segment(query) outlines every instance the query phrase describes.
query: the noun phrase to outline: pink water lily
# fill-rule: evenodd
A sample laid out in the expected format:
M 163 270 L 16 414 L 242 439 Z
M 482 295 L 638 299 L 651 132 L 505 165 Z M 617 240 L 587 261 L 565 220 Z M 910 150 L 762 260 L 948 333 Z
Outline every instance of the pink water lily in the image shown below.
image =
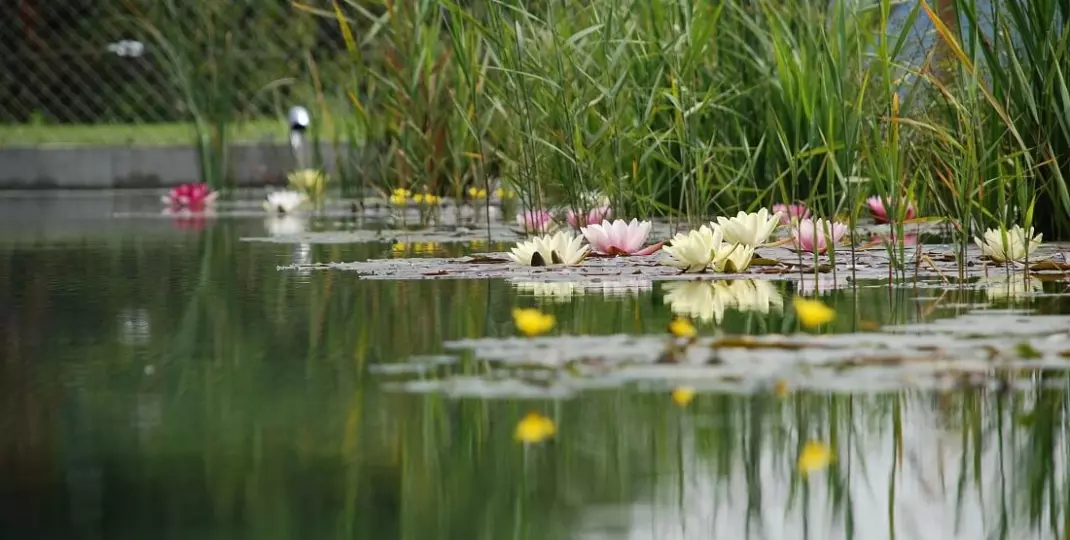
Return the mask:
M 795 245 L 799 250 L 815 253 L 824 253 L 830 245 L 835 245 L 845 236 L 849 229 L 849 225 L 822 219 L 812 220 L 803 218 L 792 230 L 792 237 Z
M 568 210 L 566 218 L 570 226 L 576 228 L 599 223 L 612 216 L 612 209 L 608 206 L 601 206 L 590 209 L 586 214 L 578 214 L 572 210 Z
M 175 209 L 185 209 L 195 211 L 199 211 L 213 204 L 219 194 L 203 183 L 186 183 L 171 189 L 169 193 L 161 198 L 163 203 Z
M 794 221 L 805 219 L 810 217 L 811 213 L 807 206 L 802 203 L 797 202 L 789 204 L 780 203 L 773 205 L 772 209 L 773 213 L 779 213 L 780 217 L 781 223 L 785 225 L 789 225 Z
M 872 215 L 877 223 L 889 223 L 890 219 L 883 199 L 879 196 L 875 196 L 867 199 L 866 203 Z M 905 219 L 909 220 L 916 217 L 916 212 L 913 204 L 906 201 L 900 201 L 896 204 L 900 204 L 907 203 Z
M 557 225 L 553 220 L 553 216 L 549 211 L 543 210 L 531 210 L 517 215 L 516 221 L 525 232 L 534 233 L 549 233 L 556 229 Z
M 618 219 L 611 223 L 607 220 L 603 220 L 601 224 L 596 224 L 581 228 L 581 232 L 593 249 L 598 253 L 608 255 L 648 255 L 660 248 L 662 244 L 656 244 L 647 249 L 643 249 L 651 228 L 651 222 L 647 221 L 639 222 L 636 218 L 628 222 Z

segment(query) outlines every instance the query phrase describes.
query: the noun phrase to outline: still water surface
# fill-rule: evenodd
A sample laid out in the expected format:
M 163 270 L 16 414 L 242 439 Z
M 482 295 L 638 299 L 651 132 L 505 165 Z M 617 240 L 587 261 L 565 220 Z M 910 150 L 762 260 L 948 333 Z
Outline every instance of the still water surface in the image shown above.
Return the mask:
M 302 261 L 340 261 L 418 254 L 384 244 L 312 246 L 240 242 L 239 237 L 265 234 L 261 219 L 219 219 L 205 223 L 87 218 L 66 229 L 5 222 L 0 251 L 0 538 L 498 539 L 919 538 L 1064 538 L 1068 514 L 1067 386 L 1061 373 L 1032 375 L 1046 383 L 1026 392 L 964 390 L 955 392 L 699 394 L 683 408 L 666 391 L 640 384 L 610 385 L 562 400 L 470 397 L 396 391 L 400 375 L 380 367 L 443 353 L 447 340 L 512 335 L 511 308 L 536 305 L 558 316 L 560 334 L 662 333 L 672 314 L 661 284 L 621 294 L 593 292 L 563 298 L 537 298 L 502 280 L 362 281 L 351 273 L 279 271 L 276 267 Z M 1048 313 L 1070 313 L 1061 283 L 1045 283 L 1046 296 L 996 305 L 982 292 L 870 285 L 822 295 L 840 314 L 833 331 L 849 332 L 867 324 L 909 323 L 1009 307 Z M 794 332 L 789 300 L 798 284 L 776 283 L 786 309 L 763 313 L 727 310 L 721 324 L 700 324 L 701 332 Z M 532 409 L 556 419 L 559 433 L 550 443 L 526 447 L 513 440 L 515 423 Z M 795 466 L 800 447 L 809 439 L 829 442 L 837 457 L 827 470 L 803 479 Z M 431 254 L 458 255 L 469 247 L 431 247 Z

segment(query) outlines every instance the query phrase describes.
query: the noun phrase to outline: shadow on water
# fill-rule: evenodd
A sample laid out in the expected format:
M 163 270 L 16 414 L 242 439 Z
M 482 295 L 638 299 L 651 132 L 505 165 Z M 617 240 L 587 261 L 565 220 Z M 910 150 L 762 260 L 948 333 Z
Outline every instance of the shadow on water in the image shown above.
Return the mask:
M 195 234 L 175 228 L 172 234 L 140 235 L 136 226 L 109 237 L 0 244 L 0 535 L 4 538 L 851 538 L 1011 538 L 1064 536 L 1067 517 L 1067 386 L 1062 372 L 1031 371 L 1032 389 L 865 393 L 760 392 L 753 394 L 700 393 L 684 408 L 666 393 L 628 384 L 589 390 L 564 400 L 461 398 L 393 391 L 389 383 L 407 375 L 381 372 L 414 357 L 450 360 L 443 343 L 458 339 L 511 336 L 511 308 L 536 305 L 558 316 L 560 334 L 661 334 L 676 310 L 705 320 L 699 330 L 759 334 L 796 332 L 790 294 L 816 286 L 806 281 L 771 283 L 778 298 L 757 309 L 738 300 L 680 307 L 666 300 L 667 286 L 659 283 L 550 292 L 504 280 L 364 281 L 350 273 L 277 271 L 283 265 L 397 256 L 460 255 L 464 247 L 375 244 L 297 246 L 237 241 L 259 222 L 220 221 Z M 879 325 L 927 322 L 976 310 L 1029 309 L 1044 313 L 1069 313 L 1070 303 L 1056 295 L 994 299 L 985 290 L 894 287 L 875 281 L 822 294 L 840 313 L 831 330 L 848 333 Z M 516 421 L 533 409 L 555 417 L 560 428 L 553 442 L 525 447 L 513 440 Z M 837 455 L 828 470 L 803 478 L 795 467 L 800 450 L 807 440 L 827 441 Z M 455 366 L 477 377 L 489 368 L 477 362 Z M 1046 282 L 1042 291 L 1058 294 L 1065 285 Z

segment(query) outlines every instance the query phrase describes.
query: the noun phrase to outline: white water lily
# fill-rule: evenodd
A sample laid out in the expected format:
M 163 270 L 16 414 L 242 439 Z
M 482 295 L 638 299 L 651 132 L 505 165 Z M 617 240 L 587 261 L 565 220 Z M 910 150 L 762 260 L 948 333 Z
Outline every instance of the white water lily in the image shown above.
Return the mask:
M 562 265 L 569 266 L 579 264 L 590 253 L 590 246 L 584 245 L 582 236 L 574 235 L 567 231 L 562 231 L 552 235 L 537 236 L 529 240 L 519 242 L 507 256 L 515 262 L 520 264 L 534 266 Z
M 269 193 L 266 200 L 263 204 L 264 209 L 269 212 L 286 213 L 294 211 L 304 204 L 308 199 L 305 194 L 291 190 L 286 190 Z
M 717 223 L 723 232 L 724 240 L 729 243 L 755 247 L 765 243 L 780 223 L 780 215 L 776 213 L 771 214 L 767 209 L 763 208 L 756 212 L 748 213 L 740 211 L 734 218 L 717 217 Z
M 982 253 L 997 262 L 1022 261 L 1026 260 L 1041 243 L 1042 239 L 1042 233 L 1033 237 L 1033 228 L 1028 229 L 1028 233 L 1020 226 L 1016 225 L 1009 230 L 999 229 L 987 229 L 983 236 L 983 240 L 977 237 L 974 238 L 976 245 L 981 249 Z
M 692 230 L 685 234 L 681 233 L 676 234 L 669 244 L 661 249 L 668 256 L 662 259 L 665 264 L 678 268 L 686 272 L 702 272 L 709 266 L 714 259 L 717 250 L 723 242 L 722 231 L 718 227 L 711 228 L 703 224 L 698 230 Z
M 755 252 L 755 247 L 750 245 L 722 243 L 720 247 L 716 250 L 711 266 L 718 272 L 736 273 L 746 271 L 749 267 Z

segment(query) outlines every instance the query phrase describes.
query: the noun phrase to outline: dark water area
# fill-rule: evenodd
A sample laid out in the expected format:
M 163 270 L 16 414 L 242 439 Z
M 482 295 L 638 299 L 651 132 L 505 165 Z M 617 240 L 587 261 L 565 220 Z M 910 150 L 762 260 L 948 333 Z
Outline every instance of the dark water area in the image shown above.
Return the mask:
M 601 539 L 620 538 L 1065 538 L 1068 516 L 1067 382 L 1063 371 L 1032 370 L 1019 376 L 1037 383 L 1026 390 L 961 389 L 956 391 L 699 393 L 683 407 L 663 388 L 640 381 L 594 388 L 565 398 L 399 391 L 398 380 L 410 377 L 383 368 L 433 357 L 477 378 L 487 371 L 479 362 L 463 363 L 443 345 L 456 339 L 513 336 L 512 308 L 537 306 L 557 317 L 556 335 L 661 335 L 676 311 L 689 311 L 702 333 L 789 334 L 798 331 L 790 297 L 813 283 L 775 282 L 765 312 L 737 303 L 724 308 L 668 302 L 661 282 L 560 293 L 499 280 L 365 281 L 348 272 L 279 270 L 295 262 L 347 261 L 396 256 L 462 255 L 473 247 L 459 244 L 393 246 L 387 243 L 312 245 L 241 242 L 271 227 L 261 219 L 220 217 L 195 223 L 160 219 L 114 219 L 106 213 L 60 211 L 0 222 L 0 538 L 197 538 L 449 538 Z M 840 314 L 828 331 L 847 334 L 880 325 L 926 323 L 980 312 L 1070 314 L 1065 282 L 1045 282 L 1029 296 L 997 295 L 975 287 L 945 288 L 874 281 L 817 294 Z M 546 443 L 525 446 L 514 439 L 516 423 L 532 410 L 554 418 L 558 433 Z M 803 477 L 797 469 L 799 450 L 810 440 L 826 441 L 836 454 L 826 470 Z

